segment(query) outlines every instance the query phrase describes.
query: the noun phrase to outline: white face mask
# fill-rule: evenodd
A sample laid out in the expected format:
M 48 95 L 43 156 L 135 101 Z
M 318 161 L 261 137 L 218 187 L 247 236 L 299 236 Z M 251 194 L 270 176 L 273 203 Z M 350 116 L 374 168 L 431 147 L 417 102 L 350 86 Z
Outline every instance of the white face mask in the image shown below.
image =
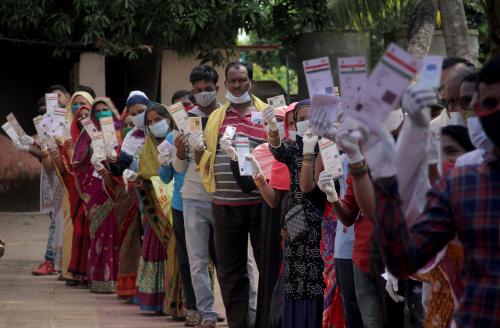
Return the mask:
M 144 128 L 144 122 L 145 112 L 143 112 L 134 116 L 131 116 L 131 119 L 135 127 L 142 129 Z
M 459 112 L 451 112 L 450 115 L 449 125 L 458 125 L 465 126 L 465 122 L 461 113 Z
M 288 131 L 289 139 L 292 141 L 296 141 L 297 131 L 289 131 L 291 130 Z
M 309 128 L 309 120 L 305 120 L 305 121 L 298 122 L 296 123 L 297 131 L 297 135 L 302 137 Z
M 162 120 L 151 125 L 149 127 L 150 130 L 153 135 L 158 138 L 166 137 L 166 134 L 167 136 L 169 126 L 165 119 Z
M 209 106 L 215 101 L 216 97 L 216 92 L 214 91 L 205 91 L 198 93 L 194 94 L 194 97 L 198 105 L 202 107 L 207 107 Z
M 493 144 L 487 136 L 484 131 L 478 118 L 479 117 L 471 117 L 467 118 L 468 132 L 472 143 L 476 148 L 486 150 L 484 151 L 488 152 L 493 148 Z
M 285 135 L 284 128 L 284 122 L 278 122 L 277 125 L 278 130 L 280 138 L 281 139 L 283 139 Z
M 228 91 L 226 93 L 226 99 L 230 101 L 231 103 L 236 104 L 242 104 L 247 103 L 251 101 L 251 97 L 248 91 L 246 91 L 243 95 L 239 96 L 240 97 L 235 96 Z

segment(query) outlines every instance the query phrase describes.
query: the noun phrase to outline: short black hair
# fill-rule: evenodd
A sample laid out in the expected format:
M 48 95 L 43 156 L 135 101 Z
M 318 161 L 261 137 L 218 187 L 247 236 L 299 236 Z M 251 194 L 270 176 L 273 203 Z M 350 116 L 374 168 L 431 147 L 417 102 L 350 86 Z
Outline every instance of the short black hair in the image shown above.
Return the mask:
M 145 126 L 146 126 L 150 125 L 148 123 L 147 114 L 152 111 L 156 112 L 158 115 L 164 118 L 169 118 L 170 116 L 165 106 L 161 104 L 157 103 L 152 103 L 151 107 L 150 107 L 147 109 L 144 117 L 145 121 Z
M 225 76 L 227 80 L 227 74 L 229 69 L 234 68 L 241 67 L 245 67 L 247 71 L 248 77 L 251 80 L 253 80 L 253 68 L 252 64 L 243 62 L 235 61 L 233 61 L 228 64 L 225 69 Z
M 52 85 L 47 89 L 47 93 L 53 93 L 53 92 L 58 90 L 62 92 L 67 94 L 68 92 L 66 88 L 63 85 L 57 84 L 53 85 Z
M 464 64 L 465 66 L 474 68 L 476 66 L 475 65 L 466 59 L 458 57 L 448 57 L 444 59 L 442 65 L 442 70 L 446 70 L 446 69 L 450 68 L 459 64 Z
M 460 83 L 460 85 L 465 82 L 470 83 L 476 83 L 479 75 L 478 71 L 473 73 L 469 74 L 464 77 Z
M 42 107 L 46 107 L 46 101 L 45 96 L 43 96 L 39 98 L 36 103 L 36 108 L 38 109 Z
M 203 80 L 212 82 L 217 85 L 219 77 L 217 71 L 212 67 L 208 65 L 204 64 L 194 67 L 190 74 L 189 79 L 191 83 L 192 84 L 193 84 L 198 81 Z
M 443 127 L 441 130 L 442 135 L 446 135 L 452 138 L 459 144 L 468 152 L 472 151 L 472 150 L 476 149 L 472 143 L 469 136 L 468 130 L 466 127 L 459 125 L 450 125 Z
M 80 85 L 76 88 L 75 92 L 81 91 L 89 93 L 93 98 L 96 98 L 96 94 L 94 90 L 94 89 L 89 86 L 84 85 Z
M 179 90 L 175 92 L 174 93 L 172 96 L 171 101 L 172 104 L 178 100 L 191 95 L 191 92 L 188 90 Z
M 477 82 L 476 87 L 476 91 L 479 90 L 479 83 L 483 83 L 488 85 L 493 84 L 500 82 L 500 56 L 495 56 L 485 64 L 478 74 Z

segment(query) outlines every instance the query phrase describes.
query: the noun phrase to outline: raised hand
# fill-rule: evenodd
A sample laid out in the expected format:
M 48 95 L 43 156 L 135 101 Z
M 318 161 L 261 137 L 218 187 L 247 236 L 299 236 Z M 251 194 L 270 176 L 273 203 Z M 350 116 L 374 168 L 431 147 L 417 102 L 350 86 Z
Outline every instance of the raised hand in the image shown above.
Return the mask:
M 318 142 L 318 136 L 314 135 L 311 130 L 312 129 L 308 129 L 304 134 L 303 139 L 303 154 L 313 154 L 316 146 Z
M 252 169 L 252 176 L 255 177 L 256 177 L 262 174 L 262 172 L 259 164 L 253 155 L 249 154 L 245 155 L 245 157 L 248 161 L 249 159 Z
M 198 151 L 202 151 L 205 147 L 205 143 L 203 131 L 197 131 L 195 132 L 190 134 L 188 140 L 189 146 L 193 148 L 194 150 Z
M 273 131 L 277 131 L 278 129 L 277 125 L 277 121 L 275 117 L 274 110 L 272 107 L 267 107 L 263 112 L 262 114 L 264 122 L 268 124 L 269 130 Z
M 219 144 L 220 146 L 222 151 L 232 159 L 230 160 L 237 161 L 237 154 L 236 150 L 232 145 L 231 141 L 228 136 L 224 136 L 219 140 Z
M 337 202 L 338 200 L 338 196 L 336 191 L 332 174 L 326 170 L 324 170 L 324 171 L 320 173 L 318 184 L 319 189 L 322 191 L 327 195 L 327 199 L 330 203 Z
M 410 119 L 416 126 L 423 127 L 428 127 L 431 119 L 430 114 L 430 108 L 428 107 L 438 103 L 437 93 L 431 88 L 416 84 L 409 86 L 405 91 L 402 98 L 402 104 L 403 110 L 407 112 Z

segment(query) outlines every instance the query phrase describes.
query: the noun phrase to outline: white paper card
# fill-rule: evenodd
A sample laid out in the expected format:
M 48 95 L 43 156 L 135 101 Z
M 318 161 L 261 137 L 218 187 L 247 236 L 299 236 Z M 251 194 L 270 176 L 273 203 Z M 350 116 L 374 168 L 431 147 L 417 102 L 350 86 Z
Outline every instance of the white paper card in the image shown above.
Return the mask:
M 287 106 L 286 103 L 286 101 L 284 95 L 280 95 L 278 96 L 267 98 L 267 102 L 270 107 L 275 108 L 283 106 Z
M 167 107 L 168 111 L 172 117 L 178 128 L 182 133 L 187 133 L 188 131 L 187 121 L 188 117 L 182 102 L 178 102 L 170 106 Z
M 418 84 L 420 84 L 437 90 L 440 86 L 440 82 L 442 70 L 442 66 L 443 58 L 442 56 L 424 56 L 422 60 L 422 64 L 419 73 Z
M 312 133 L 319 136 L 323 136 L 327 135 L 331 128 L 335 120 L 337 114 L 340 109 L 340 98 L 334 95 L 313 94 L 311 101 L 311 105 L 308 113 L 311 129 L 312 127 Z
M 303 61 L 303 66 L 305 74 L 309 95 L 311 98 L 313 94 L 334 94 L 334 86 L 329 59 L 328 57 L 319 58 Z
M 58 104 L 58 94 L 56 93 L 47 93 L 46 95 L 45 93 L 46 107 L 46 112 L 50 114 L 51 114 L 59 107 Z
M 104 142 L 108 150 L 109 149 L 114 148 L 118 146 L 118 143 L 115 130 L 113 118 L 112 116 L 107 116 L 109 117 L 102 117 L 99 121 L 101 126 L 101 130 L 103 134 Z
M 236 129 L 234 126 L 229 126 L 231 125 L 227 126 L 223 135 L 223 137 L 228 137 L 229 139 L 233 139 L 235 135 Z
M 263 125 L 264 121 L 263 122 L 263 117 L 262 112 L 252 112 L 251 116 L 251 120 L 254 125 Z
M 359 90 L 361 89 L 366 82 L 367 78 L 367 72 L 366 57 L 344 57 L 342 58 L 338 58 L 338 65 L 340 89 L 342 102 L 342 107 L 344 111 L 348 111 L 352 109 L 356 102 Z
M 99 154 L 104 157 L 105 155 L 104 141 L 102 132 L 96 131 L 91 136 L 92 148 L 94 153 Z
M 19 142 L 19 137 L 20 137 L 15 130 L 10 124 L 11 123 L 7 122 L 2 125 L 2 129 L 4 130 L 11 140 L 15 142 Z
M 43 117 L 39 115 L 33 118 L 33 122 L 38 135 L 41 136 L 46 134 L 44 130 L 43 131 L 42 122 Z
M 52 129 L 52 119 L 50 114 L 46 113 L 42 116 L 42 119 L 40 123 L 43 131 L 46 136 L 49 136 Z
M 90 118 L 84 118 L 81 120 L 80 121 L 83 127 L 89 136 L 91 136 L 91 137 L 95 135 L 99 132 L 95 126 Z
M 334 179 L 335 179 L 343 175 L 342 162 L 341 158 L 336 145 L 335 142 L 325 138 L 321 138 L 318 143 L 320 150 L 322 161 L 326 170 L 332 174 Z
M 168 142 L 166 138 L 164 141 L 160 143 L 157 147 L 158 152 L 160 153 L 173 152 L 175 151 L 175 146 Z
M 191 133 L 197 132 L 199 131 L 203 131 L 202 121 L 201 117 L 188 117 L 188 132 Z
M 363 123 L 371 129 L 376 129 L 377 124 L 383 123 L 391 111 L 400 106 L 400 100 L 403 93 L 406 88 L 415 76 L 418 70 L 420 64 L 419 60 L 396 45 L 392 43 L 385 52 L 383 56 L 376 66 L 366 83 L 360 92 L 355 106 L 347 114 Z
M 250 154 L 249 139 L 246 137 L 237 137 L 235 141 L 235 147 L 237 154 L 240 173 L 241 176 L 251 176 L 252 174 L 251 162 L 244 157 L 248 154 Z
M 26 135 L 26 133 L 21 126 L 13 113 L 9 113 L 6 117 L 7 122 L 9 122 L 10 126 L 14 129 L 19 136 Z
M 56 136 L 60 137 L 64 136 L 66 111 L 64 108 L 56 108 L 53 113 L 49 115 L 51 119 L 51 128 L 50 135 L 52 136 Z

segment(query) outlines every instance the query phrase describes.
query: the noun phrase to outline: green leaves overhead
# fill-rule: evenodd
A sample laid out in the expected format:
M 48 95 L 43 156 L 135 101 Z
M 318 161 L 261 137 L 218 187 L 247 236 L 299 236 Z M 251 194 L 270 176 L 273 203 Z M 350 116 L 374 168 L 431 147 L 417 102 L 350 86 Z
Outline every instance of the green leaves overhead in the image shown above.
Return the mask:
M 140 53 L 157 46 L 172 48 L 181 54 L 188 54 L 211 51 L 218 48 L 227 48 L 233 46 L 236 42 L 238 30 L 242 28 L 248 31 L 264 23 L 264 1 L 254 0 L 189 0 L 54 0 L 1 0 L 0 5 L 0 32 L 3 36 L 18 39 L 49 42 L 54 44 L 60 50 L 69 49 L 74 46 L 96 49 L 107 55 L 124 54 L 132 59 Z

